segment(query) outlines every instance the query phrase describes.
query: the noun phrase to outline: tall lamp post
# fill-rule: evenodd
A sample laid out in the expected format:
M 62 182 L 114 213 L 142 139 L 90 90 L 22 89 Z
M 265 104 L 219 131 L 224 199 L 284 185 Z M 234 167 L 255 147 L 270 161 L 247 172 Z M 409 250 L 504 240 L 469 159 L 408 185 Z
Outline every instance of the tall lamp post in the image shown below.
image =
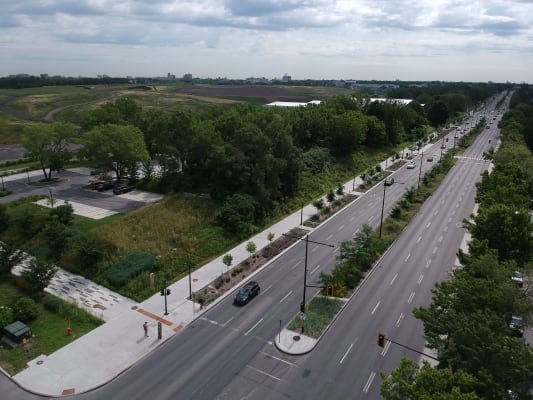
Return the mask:
M 380 222 L 379 235 L 379 239 L 383 238 L 382 237 L 382 230 L 384 211 L 385 198 L 386 190 L 386 186 L 384 181 L 383 186 L 383 193 L 382 202 L 381 215 Z
M 422 151 L 422 154 L 420 162 L 419 174 L 418 181 L 417 190 L 419 189 L 420 185 L 421 176 L 422 166 L 424 154 Z
M 283 236 L 292 237 L 296 239 L 305 241 L 305 246 L 304 269 L 303 294 L 302 301 L 300 305 L 301 319 L 302 323 L 301 328 L 301 333 L 303 334 L 305 330 L 305 317 L 306 295 L 306 287 L 317 287 L 313 285 L 307 285 L 307 270 L 308 250 L 308 246 L 309 242 L 333 248 L 335 246 L 330 244 L 309 240 L 309 235 L 306 235 L 305 240 L 299 237 L 287 235 L 288 234 L 283 234 Z

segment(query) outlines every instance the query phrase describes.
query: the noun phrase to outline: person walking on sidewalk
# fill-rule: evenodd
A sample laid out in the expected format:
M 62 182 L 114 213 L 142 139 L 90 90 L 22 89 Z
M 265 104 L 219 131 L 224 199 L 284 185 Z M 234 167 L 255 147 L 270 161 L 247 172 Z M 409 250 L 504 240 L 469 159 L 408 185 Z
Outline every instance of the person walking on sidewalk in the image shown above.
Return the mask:
M 144 325 L 143 323 L 144 335 L 146 337 L 148 337 L 148 323 L 145 321 Z

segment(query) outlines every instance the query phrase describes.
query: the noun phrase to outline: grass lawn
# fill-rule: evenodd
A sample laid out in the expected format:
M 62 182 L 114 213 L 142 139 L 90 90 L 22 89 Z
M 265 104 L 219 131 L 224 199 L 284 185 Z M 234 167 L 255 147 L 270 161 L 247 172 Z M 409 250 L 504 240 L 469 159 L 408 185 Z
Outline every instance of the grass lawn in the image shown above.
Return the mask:
M 48 355 L 77 339 L 103 323 L 93 316 L 81 309 L 71 310 L 70 315 L 70 319 L 65 313 L 61 314 L 54 313 L 46 309 L 38 302 L 39 315 L 34 321 L 27 323 L 33 334 L 33 338 L 31 342 L 11 350 L 4 348 L 0 350 L 0 366 L 11 375 L 13 375 L 21 371 L 26 367 L 26 363 L 31 360 L 42 354 Z M 2 276 L 0 283 L 0 292 L 2 295 L 0 298 L 0 306 L 10 306 L 20 298 L 27 295 L 17 287 L 10 278 L 6 276 Z M 66 333 L 69 321 L 69 319 L 72 333 L 69 337 Z
M 338 313 L 345 301 L 339 299 L 320 296 L 315 296 L 306 307 L 305 334 L 306 335 L 313 338 L 319 338 L 323 331 L 331 322 L 336 314 Z M 288 327 L 288 329 L 300 332 L 301 324 L 300 316 L 298 314 L 291 322 Z

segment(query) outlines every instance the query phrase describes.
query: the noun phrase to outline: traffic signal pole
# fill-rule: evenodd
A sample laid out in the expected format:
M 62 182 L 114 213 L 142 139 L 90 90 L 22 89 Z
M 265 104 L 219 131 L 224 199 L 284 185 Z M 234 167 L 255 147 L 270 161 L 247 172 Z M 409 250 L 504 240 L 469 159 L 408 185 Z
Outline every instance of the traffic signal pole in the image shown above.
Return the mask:
M 384 334 L 383 333 L 379 333 L 378 332 L 377 341 L 378 346 L 384 348 L 385 346 L 385 342 L 388 341 L 399 346 L 417 353 L 425 356 L 434 360 L 439 361 L 439 359 L 433 356 L 420 351 L 408 346 L 404 345 L 393 340 L 389 338 Z

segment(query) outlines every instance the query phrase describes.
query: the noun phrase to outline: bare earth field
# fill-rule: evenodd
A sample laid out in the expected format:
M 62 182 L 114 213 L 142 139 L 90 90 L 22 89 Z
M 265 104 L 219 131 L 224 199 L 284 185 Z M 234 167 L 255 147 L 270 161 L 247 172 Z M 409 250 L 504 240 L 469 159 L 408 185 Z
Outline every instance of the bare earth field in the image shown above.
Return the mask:
M 176 93 L 184 93 L 194 95 L 221 96 L 250 97 L 262 97 L 270 101 L 281 101 L 304 102 L 312 100 L 313 99 L 301 94 L 297 94 L 286 89 L 278 87 L 254 85 L 244 86 L 229 85 L 227 86 L 217 85 L 215 86 L 198 86 L 187 88 L 177 89 Z

